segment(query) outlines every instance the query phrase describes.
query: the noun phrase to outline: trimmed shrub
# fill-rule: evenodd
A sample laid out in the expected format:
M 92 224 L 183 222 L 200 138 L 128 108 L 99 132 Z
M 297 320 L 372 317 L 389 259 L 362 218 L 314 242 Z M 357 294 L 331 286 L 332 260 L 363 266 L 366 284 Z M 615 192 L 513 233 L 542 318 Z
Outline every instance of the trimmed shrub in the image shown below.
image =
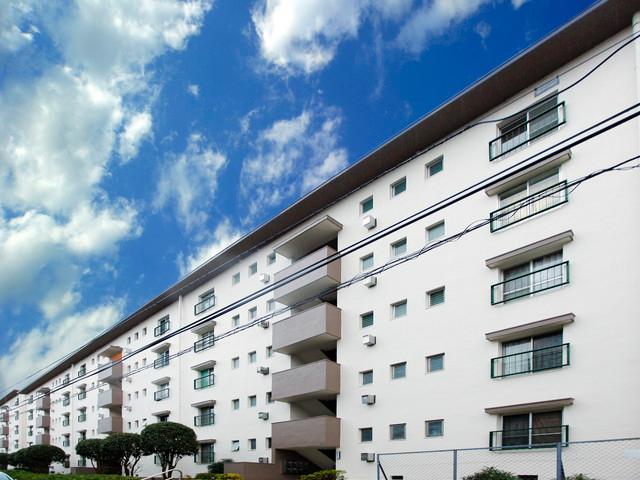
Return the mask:
M 114 475 L 107 475 L 93 474 L 79 475 L 57 474 L 52 474 L 34 473 L 21 470 L 13 470 L 4 472 L 16 480 L 136 480 L 131 477 L 125 477 Z
M 485 468 L 469 476 L 463 477 L 463 480 L 518 480 L 518 477 L 509 472 L 504 471 L 493 467 L 485 467 Z
M 219 474 L 214 474 L 213 479 L 214 480 L 242 480 L 242 476 L 240 474 L 234 473 L 217 473 Z
M 584 474 L 580 473 L 567 477 L 567 479 L 565 480 L 595 480 L 595 479 Z
M 329 469 L 331 470 L 323 470 L 319 471 L 306 475 L 300 476 L 300 480 L 346 480 L 345 472 L 341 470 Z
M 13 456 L 12 460 L 16 466 L 27 471 L 37 473 L 48 473 L 51 463 L 64 463 L 67 458 L 65 452 L 61 449 L 57 447 L 49 445 L 31 445 L 33 446 L 18 450 Z
M 212 478 L 212 474 L 210 473 L 197 473 L 194 478 L 197 480 L 209 480 Z

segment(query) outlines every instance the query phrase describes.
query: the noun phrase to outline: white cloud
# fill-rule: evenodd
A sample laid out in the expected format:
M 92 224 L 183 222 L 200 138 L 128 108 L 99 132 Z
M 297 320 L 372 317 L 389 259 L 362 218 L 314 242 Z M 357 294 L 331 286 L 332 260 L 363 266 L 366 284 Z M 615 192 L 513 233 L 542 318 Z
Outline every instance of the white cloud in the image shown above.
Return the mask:
M 523 5 L 529 1 L 530 0 L 511 0 L 512 5 L 514 9 L 518 9 Z
M 137 156 L 140 144 L 151 133 L 152 123 L 152 117 L 149 112 L 142 112 L 132 115 L 129 119 L 120 135 L 120 155 L 123 161 L 127 161 Z
M 488 38 L 491 33 L 492 29 L 491 25 L 488 23 L 484 21 L 479 21 L 474 28 L 474 30 L 480 37 L 483 42 Z
M 248 212 L 245 223 L 263 219 L 262 210 L 277 206 L 283 202 L 305 193 L 347 166 L 347 150 L 339 146 L 339 128 L 343 118 L 336 108 L 305 109 L 299 116 L 277 121 L 259 133 L 251 155 L 244 160 L 242 168 L 242 196 L 248 200 Z
M 177 262 L 181 275 L 185 275 L 204 263 L 223 250 L 241 237 L 240 231 L 233 227 L 227 217 L 220 223 L 219 223 L 210 239 L 202 244 L 193 254 L 187 255 L 181 253 L 178 257 Z
M 187 91 L 196 98 L 200 97 L 199 96 L 200 90 L 199 85 L 195 84 L 191 84 L 187 86 Z
M 208 211 L 211 207 L 216 193 L 218 182 L 218 176 L 227 163 L 227 159 L 222 153 L 215 151 L 206 143 L 206 139 L 201 134 L 191 134 L 185 152 L 178 155 L 169 156 L 166 162 L 161 167 L 154 207 L 158 210 L 168 205 L 172 206 L 181 225 L 188 231 L 200 230 L 205 227 L 208 216 Z
M 13 343 L 9 351 L 0 355 L 0 388 L 5 389 L 26 377 L 36 369 L 49 364 L 79 347 L 118 321 L 122 316 L 124 301 L 112 301 L 97 306 L 65 317 L 58 320 L 43 323 L 26 332 L 20 334 Z
M 0 52 L 15 52 L 20 49 L 31 43 L 33 39 L 33 34 L 38 31 L 32 26 L 25 28 L 24 24 L 31 13 L 31 7 L 28 1 L 13 0 L 9 1 L 0 2 Z

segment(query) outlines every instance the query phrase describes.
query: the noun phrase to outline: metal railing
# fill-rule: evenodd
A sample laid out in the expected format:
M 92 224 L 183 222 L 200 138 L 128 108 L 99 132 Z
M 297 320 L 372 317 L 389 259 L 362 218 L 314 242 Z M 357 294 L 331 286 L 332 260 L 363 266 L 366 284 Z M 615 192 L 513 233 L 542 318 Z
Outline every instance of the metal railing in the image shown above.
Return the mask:
M 165 388 L 154 392 L 154 400 L 156 401 L 160 401 L 169 398 L 170 390 L 169 388 Z
M 560 345 L 541 348 L 494 358 L 491 361 L 491 378 L 500 378 L 518 374 L 537 372 L 552 369 L 561 368 L 570 364 L 570 344 L 566 343 Z
M 501 130 L 501 134 L 489 143 L 489 159 L 492 161 L 517 149 L 522 147 L 531 141 L 541 136 L 554 130 L 560 126 L 566 123 L 565 104 L 563 101 L 546 109 L 535 116 L 531 117 L 524 115 L 521 121 L 510 124 L 505 130 Z
M 78 393 L 77 398 L 78 400 L 82 400 L 86 398 L 87 394 L 86 395 L 86 391 L 82 391 Z
M 544 212 L 559 205 L 566 203 L 568 199 L 567 181 L 566 180 L 557 184 L 517 201 L 502 207 L 490 213 L 490 230 L 493 232 L 514 224 Z
M 197 315 L 215 306 L 215 294 L 211 294 L 204 298 L 199 302 L 194 305 L 194 314 Z
M 491 286 L 491 304 L 493 305 L 506 302 L 561 286 L 570 283 L 569 266 L 569 260 L 561 263 L 553 265 L 497 283 Z
M 154 329 L 154 336 L 159 336 L 169 331 L 170 327 L 170 322 L 169 320 L 165 320 L 156 327 Z
M 158 369 L 167 366 L 170 362 L 170 358 L 167 354 L 167 356 L 162 356 L 154 360 L 154 369 Z
M 62 406 L 69 406 L 71 402 L 69 397 L 64 397 L 62 401 Z
M 194 352 L 198 353 L 197 352 L 205 350 L 214 346 L 215 342 L 215 337 L 213 336 L 207 336 L 195 342 L 194 343 Z
M 199 390 L 197 389 L 202 389 L 210 387 L 214 385 L 215 383 L 215 375 L 212 373 L 205 376 L 194 379 L 194 389 Z
M 80 377 L 81 377 L 85 376 L 87 372 L 86 367 L 78 370 L 77 376 Z
M 82 414 L 78 416 L 77 419 L 78 422 L 81 423 L 85 422 L 87 419 L 87 418 L 86 414 Z
M 215 414 L 213 413 L 208 413 L 203 415 L 195 416 L 194 419 L 194 426 L 198 427 L 214 425 L 215 421 Z
M 70 421 L 69 418 L 66 418 L 62 420 L 62 426 L 65 427 L 69 426 L 70 425 Z
M 200 464 L 210 464 L 215 463 L 215 452 L 211 451 L 211 452 L 202 453 L 202 452 L 194 456 L 194 459 L 195 463 Z
M 489 448 L 493 450 L 508 449 L 520 449 L 535 448 L 554 447 L 559 443 L 563 444 L 569 441 L 569 425 L 558 425 L 556 426 L 547 426 L 522 429 L 514 429 L 495 431 L 490 432 L 489 444 Z

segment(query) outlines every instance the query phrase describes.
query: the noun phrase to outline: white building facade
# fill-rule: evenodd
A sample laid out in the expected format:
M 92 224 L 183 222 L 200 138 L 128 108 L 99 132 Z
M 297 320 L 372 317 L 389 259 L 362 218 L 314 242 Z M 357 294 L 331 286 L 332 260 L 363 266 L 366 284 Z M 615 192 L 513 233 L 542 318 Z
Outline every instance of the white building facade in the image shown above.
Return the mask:
M 352 479 L 375 479 L 375 453 L 474 447 L 538 446 L 557 442 L 638 436 L 640 421 L 638 365 L 640 259 L 639 234 L 640 178 L 636 170 L 606 173 L 577 185 L 575 180 L 639 154 L 639 120 L 633 119 L 578 144 L 567 146 L 584 130 L 640 101 L 640 40 L 621 47 L 634 36 L 633 15 L 640 2 L 611 1 L 602 3 L 485 78 L 172 286 L 112 329 L 21 390 L 5 396 L 0 413 L 0 451 L 12 452 L 37 442 L 57 445 L 70 455 L 64 470 L 89 467 L 75 452 L 77 441 L 118 432 L 140 432 L 147 424 L 169 420 L 193 427 L 202 451 L 194 458 L 184 458 L 177 467 L 189 475 L 204 471 L 210 462 L 228 459 L 248 479 L 290 478 L 313 469 L 338 467 Z M 502 178 L 463 199 L 329 263 L 321 261 L 494 174 Z M 320 262 L 322 267 L 218 316 L 230 304 Z M 427 246 L 434 249 L 378 273 L 374 270 Z M 485 219 L 490 223 L 448 242 L 442 241 Z M 151 457 L 143 459 L 140 475 L 159 472 Z

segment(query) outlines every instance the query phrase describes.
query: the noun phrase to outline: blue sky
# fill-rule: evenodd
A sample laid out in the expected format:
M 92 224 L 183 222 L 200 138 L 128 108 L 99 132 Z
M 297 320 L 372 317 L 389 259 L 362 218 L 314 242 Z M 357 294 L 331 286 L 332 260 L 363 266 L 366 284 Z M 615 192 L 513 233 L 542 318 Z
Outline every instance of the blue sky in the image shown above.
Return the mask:
M 589 7 L 592 1 L 512 0 L 172 0 L 61 0 L 54 2 L 11 0 L 0 5 L 0 326 L 0 390 L 85 342 L 175 282 L 179 277 L 470 84 Z

